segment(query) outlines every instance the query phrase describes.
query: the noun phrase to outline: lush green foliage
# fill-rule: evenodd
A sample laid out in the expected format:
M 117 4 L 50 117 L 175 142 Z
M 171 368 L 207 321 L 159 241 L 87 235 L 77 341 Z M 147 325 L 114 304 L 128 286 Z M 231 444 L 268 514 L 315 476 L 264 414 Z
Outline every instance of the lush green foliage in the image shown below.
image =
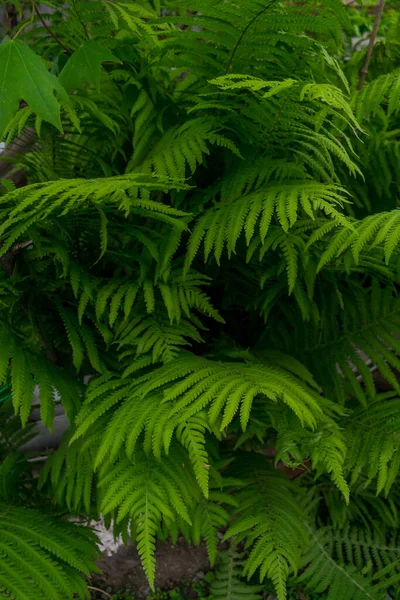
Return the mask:
M 14 453 L 3 451 L 3 496 L 22 477 L 20 506 L 3 510 L 0 585 L 16 600 L 37 600 L 39 588 L 47 599 L 86 594 L 76 569 L 88 572 L 94 553 L 89 531 L 79 560 L 55 515 L 24 517 L 45 496 L 63 514 L 97 516 L 102 513 L 115 532 L 135 539 L 150 583 L 154 587 L 156 539 L 182 535 L 195 544 L 205 540 L 211 563 L 221 562 L 211 591 L 215 599 L 259 598 L 265 585 L 272 586 L 279 600 L 294 594 L 319 594 L 328 600 L 397 598 L 400 593 L 398 527 L 400 386 L 395 371 L 400 371 L 399 216 L 400 11 L 397 2 L 387 3 L 364 87 L 357 89 L 364 60 L 375 11 L 338 0 L 149 1 L 53 0 L 45 21 L 36 2 L 21 3 L 22 21 L 0 45 L 0 128 L 3 141 L 26 149 L 12 161 L 25 172 L 29 184 L 14 190 L 11 180 L 3 180 L 0 201 L 0 323 L 3 343 L 0 349 L 0 381 L 11 385 L 13 409 L 25 426 L 29 419 L 34 386 L 39 385 L 42 420 L 51 428 L 56 390 L 72 426 L 58 450 L 46 461 L 33 495 L 26 493 L 28 467 L 20 473 Z M 383 395 L 376 392 L 370 365 L 374 365 L 394 389 Z M 17 512 L 27 535 L 22 545 L 13 529 Z M 229 554 L 219 556 L 221 531 L 232 546 Z M 17 563 L 25 575 L 17 582 L 8 567 Z M 293 481 L 288 475 L 303 464 L 307 473 Z M 69 528 L 78 539 L 86 535 L 75 525 Z M 1 426 L 7 436 L 8 419 Z

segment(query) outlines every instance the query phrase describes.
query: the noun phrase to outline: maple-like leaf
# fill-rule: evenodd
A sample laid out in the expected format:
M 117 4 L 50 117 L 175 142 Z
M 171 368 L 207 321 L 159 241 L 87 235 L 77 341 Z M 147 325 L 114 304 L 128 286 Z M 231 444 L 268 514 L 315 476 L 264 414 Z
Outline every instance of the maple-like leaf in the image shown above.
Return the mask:
M 70 58 L 61 72 L 59 78 L 61 83 L 68 92 L 77 89 L 83 84 L 87 82 L 92 85 L 98 90 L 100 89 L 100 82 L 101 64 L 106 61 L 113 62 L 121 62 L 108 49 L 104 48 L 97 42 L 92 39 L 83 43 L 80 47 Z
M 62 129 L 60 117 L 60 105 L 54 94 L 54 90 L 63 91 L 56 77 L 48 72 L 44 64 L 40 58 L 30 47 L 19 40 L 13 40 L 7 37 L 0 46 L 0 140 L 5 131 L 6 126 L 18 110 L 20 101 L 24 100 L 39 117 L 55 126 L 60 130 Z

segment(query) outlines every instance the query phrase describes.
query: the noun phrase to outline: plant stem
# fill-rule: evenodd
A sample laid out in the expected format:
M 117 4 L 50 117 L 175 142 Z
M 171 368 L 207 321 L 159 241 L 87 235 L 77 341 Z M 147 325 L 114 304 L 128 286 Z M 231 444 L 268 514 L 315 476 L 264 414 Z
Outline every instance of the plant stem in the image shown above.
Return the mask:
M 251 21 L 246 25 L 238 39 L 232 51 L 230 56 L 225 70 L 225 75 L 229 72 L 233 59 L 238 48 L 248 30 L 260 16 L 270 8 L 277 0 L 271 0 L 271 2 L 264 7 L 260 12 L 255 15 Z
M 365 83 L 366 77 L 368 73 L 370 61 L 378 32 L 384 9 L 385 4 L 385 0 L 379 0 L 377 7 L 375 20 L 369 43 L 367 52 L 363 66 L 360 72 L 358 87 L 357 89 L 360 91 Z
M 68 54 L 72 54 L 73 52 L 72 50 L 66 47 L 52 31 L 49 27 L 40 13 L 35 2 L 32 4 L 34 5 L 34 9 L 43 26 L 50 35 L 57 43 L 58 45 L 64 49 L 64 51 L 68 53 Z
M 33 24 L 34 20 L 34 13 L 32 9 L 32 14 L 30 19 L 20 27 L 16 34 L 14 35 L 13 39 L 15 40 L 26 27 Z M 34 4 L 31 5 L 34 6 Z

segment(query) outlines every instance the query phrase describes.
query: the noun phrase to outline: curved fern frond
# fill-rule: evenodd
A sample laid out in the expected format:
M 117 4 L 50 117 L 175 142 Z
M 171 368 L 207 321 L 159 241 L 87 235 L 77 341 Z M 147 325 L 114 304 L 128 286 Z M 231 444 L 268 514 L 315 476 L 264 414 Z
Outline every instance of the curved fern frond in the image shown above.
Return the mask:
M 137 394 L 134 383 L 118 389 L 114 393 L 108 384 L 93 390 L 89 387 L 87 403 L 78 419 L 78 427 L 73 437 L 71 461 L 75 455 L 77 460 L 83 433 L 87 437 L 87 431 L 94 431 L 98 439 L 92 451 L 94 455 L 93 468 L 97 469 L 107 460 L 114 461 L 123 447 L 130 460 L 138 450 L 141 445 L 147 454 L 152 454 L 158 460 L 164 460 L 170 449 L 174 436 L 187 452 L 197 481 L 204 495 L 208 496 L 209 460 L 206 444 L 206 432 L 210 429 L 204 415 L 200 414 L 194 416 L 182 423 L 176 418 L 171 417 L 171 406 L 162 402 L 158 394 L 144 400 Z M 47 476 L 48 470 L 52 470 L 53 485 L 58 482 L 54 478 L 59 476 L 59 471 L 54 472 L 52 462 L 62 460 L 63 455 L 59 449 L 55 457 L 46 468 L 43 477 Z M 114 412 L 111 418 L 106 413 L 112 406 Z M 103 435 L 97 435 L 99 427 L 103 427 Z M 70 470 L 71 477 L 75 477 L 75 472 L 71 465 Z M 94 396 L 97 404 L 90 403 Z M 74 447 L 78 438 L 80 438 L 78 446 Z M 90 461 L 90 456 L 86 458 Z
M 318 268 L 320 270 L 336 259 L 349 252 L 353 258 L 355 264 L 362 264 L 376 251 L 385 258 L 386 265 L 397 256 L 400 239 L 400 211 L 396 209 L 389 212 L 381 212 L 367 217 L 353 224 L 353 228 L 337 228 L 326 242 L 326 246 L 320 257 Z M 309 241 L 310 245 L 321 239 L 330 232 L 327 226 L 323 225 L 313 233 Z
M 280 401 L 287 405 L 297 416 L 303 425 L 313 427 L 321 412 L 317 394 L 293 373 L 273 361 L 260 363 L 254 362 L 218 362 L 188 355 L 162 367 L 150 375 L 144 375 L 136 384 L 137 394 L 145 397 L 159 390 L 164 390 L 164 402 L 172 403 L 171 416 L 179 415 L 179 420 L 183 422 L 189 417 L 198 413 L 208 407 L 208 418 L 211 425 L 218 421 L 220 429 L 224 430 L 239 412 L 242 429 L 247 427 L 253 401 L 257 395 L 266 398 L 266 404 Z
M 119 327 L 116 340 L 119 344 L 119 348 L 126 350 L 120 355 L 122 359 L 126 359 L 126 357 L 133 354 L 140 355 L 151 353 L 152 361 L 166 363 L 176 359 L 180 352 L 182 347 L 190 345 L 189 340 L 203 341 L 195 325 L 186 319 L 179 320 L 179 324 L 172 324 L 168 321 L 164 319 L 158 318 L 154 315 L 147 316 L 143 315 L 139 315 L 135 318 L 130 320 L 126 325 L 124 324 Z M 128 348 L 134 346 L 134 351 Z
M 215 145 L 224 147 L 240 155 L 233 141 L 218 133 L 220 127 L 217 120 L 210 118 L 196 118 L 188 121 L 183 125 L 168 130 L 155 144 L 144 160 L 139 163 L 134 153 L 131 163 L 128 167 L 128 171 L 143 173 L 154 173 L 161 178 L 170 178 L 174 180 L 184 180 L 188 174 L 193 174 L 196 170 L 197 166 L 203 162 L 204 156 L 210 153 L 209 146 Z
M 354 94 L 352 99 L 352 103 L 358 119 L 361 119 L 377 113 L 382 104 L 386 104 L 389 115 L 396 113 L 400 108 L 400 71 L 397 69 L 389 73 L 376 78 L 370 83 L 364 85 L 362 90 Z
M 205 261 L 212 252 L 218 263 L 225 248 L 229 256 L 234 253 L 239 237 L 244 234 L 248 246 L 251 241 L 257 229 L 262 244 L 265 240 L 272 222 L 276 222 L 286 232 L 294 225 L 300 214 L 314 218 L 319 210 L 337 222 L 343 224 L 347 223 L 342 214 L 334 206 L 341 207 L 346 200 L 344 190 L 337 186 L 323 184 L 315 182 L 303 182 L 299 181 L 265 188 L 232 201 L 218 204 L 215 208 L 208 211 L 199 219 L 192 233 L 186 256 L 186 269 L 189 268 L 203 242 Z
M 21 188 L 0 197 L 0 211 L 7 210 L 7 215 L 0 228 L 0 236 L 8 235 L 1 249 L 2 255 L 8 250 L 19 236 L 35 222 L 42 221 L 53 215 L 64 216 L 79 207 L 91 205 L 95 211 L 96 204 L 112 206 L 126 215 L 133 214 L 157 219 L 184 230 L 186 226 L 182 218 L 187 214 L 150 198 L 150 193 L 155 190 L 164 191 L 173 188 L 182 189 L 185 185 L 177 181 L 158 180 L 153 177 L 144 175 L 122 175 L 117 177 L 89 180 L 79 179 L 63 180 L 41 184 L 35 184 Z M 9 210 L 10 202 L 14 207 Z

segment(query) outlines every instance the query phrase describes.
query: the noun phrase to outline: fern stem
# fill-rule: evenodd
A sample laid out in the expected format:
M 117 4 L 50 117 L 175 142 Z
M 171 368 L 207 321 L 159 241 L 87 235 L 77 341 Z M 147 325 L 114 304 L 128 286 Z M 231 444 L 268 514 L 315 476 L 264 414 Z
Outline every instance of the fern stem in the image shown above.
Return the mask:
M 368 73 L 370 61 L 378 32 L 384 9 L 385 4 L 385 0 L 379 0 L 377 7 L 376 15 L 373 28 L 371 35 L 369 44 L 367 52 L 363 66 L 360 72 L 358 87 L 358 91 L 360 91 L 365 83 L 366 77 Z
M 273 125 L 268 135 L 265 145 L 265 149 L 268 147 L 272 137 L 275 131 L 282 116 L 283 112 L 288 100 L 288 96 L 282 103 L 277 114 L 276 115 Z
M 228 73 L 237 50 L 245 35 L 249 29 L 259 17 L 271 7 L 277 0 L 271 0 L 271 2 L 267 5 L 258 13 L 249 22 L 245 27 L 241 33 L 232 51 L 230 56 L 225 70 L 225 74 Z
M 68 53 L 69 54 L 73 54 L 73 51 L 65 46 L 53 32 L 47 24 L 42 16 L 39 11 L 35 2 L 33 4 L 36 13 L 43 26 L 50 35 L 64 51 Z

